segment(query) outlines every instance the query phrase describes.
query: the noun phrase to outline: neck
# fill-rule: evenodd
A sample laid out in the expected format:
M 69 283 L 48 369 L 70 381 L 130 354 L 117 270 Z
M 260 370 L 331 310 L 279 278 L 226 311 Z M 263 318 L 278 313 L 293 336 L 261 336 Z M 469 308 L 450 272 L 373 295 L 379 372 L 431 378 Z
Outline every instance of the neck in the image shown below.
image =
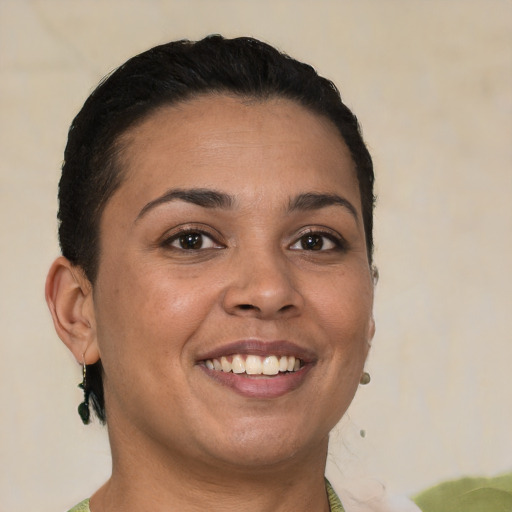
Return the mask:
M 324 480 L 328 438 L 310 447 L 292 455 L 286 460 L 260 465 L 233 464 L 223 461 L 211 461 L 180 456 L 179 451 L 157 445 L 150 440 L 133 437 L 133 431 L 127 436 L 131 439 L 128 444 L 120 442 L 117 436 L 111 436 L 113 467 L 111 479 L 91 498 L 91 512 L 132 512 L 149 509 L 155 512 L 198 512 L 214 508 L 227 512 L 243 510 L 247 512 L 286 512 L 329 511 Z

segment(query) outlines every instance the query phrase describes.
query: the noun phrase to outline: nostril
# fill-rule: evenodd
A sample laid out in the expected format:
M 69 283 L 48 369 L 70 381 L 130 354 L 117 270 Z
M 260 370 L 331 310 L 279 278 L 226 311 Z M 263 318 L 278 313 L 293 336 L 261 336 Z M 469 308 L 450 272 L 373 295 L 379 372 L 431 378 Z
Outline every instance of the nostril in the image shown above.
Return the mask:
M 240 304 L 239 307 L 240 309 L 245 310 L 255 309 L 255 306 L 254 306 L 250 304 Z

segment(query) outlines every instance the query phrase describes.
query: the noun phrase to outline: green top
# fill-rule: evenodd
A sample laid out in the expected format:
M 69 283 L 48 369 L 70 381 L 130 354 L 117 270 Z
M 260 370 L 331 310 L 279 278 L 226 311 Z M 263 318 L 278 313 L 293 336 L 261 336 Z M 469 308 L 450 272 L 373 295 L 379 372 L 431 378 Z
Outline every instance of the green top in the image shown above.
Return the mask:
M 336 493 L 327 479 L 325 479 L 330 509 L 331 512 L 345 512 L 341 502 L 339 498 Z
M 329 482 L 326 479 L 326 489 L 328 496 L 330 508 L 330 512 L 345 512 L 343 508 L 342 504 Z M 90 512 L 89 503 L 89 498 L 80 503 L 67 512 Z
M 89 499 L 86 499 L 68 511 L 69 512 L 90 512 L 89 503 Z

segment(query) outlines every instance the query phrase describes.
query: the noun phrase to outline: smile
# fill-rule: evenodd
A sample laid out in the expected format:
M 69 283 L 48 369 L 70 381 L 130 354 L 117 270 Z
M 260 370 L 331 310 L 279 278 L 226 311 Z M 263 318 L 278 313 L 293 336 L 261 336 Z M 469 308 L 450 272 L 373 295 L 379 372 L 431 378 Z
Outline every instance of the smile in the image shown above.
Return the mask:
M 208 379 L 244 397 L 254 399 L 274 399 L 287 394 L 301 387 L 308 379 L 308 375 L 318 361 L 318 356 L 313 350 L 286 340 L 264 341 L 253 339 L 245 339 L 219 346 L 206 353 L 200 354 L 196 362 L 196 366 Z
M 278 356 L 274 355 L 262 356 L 251 354 L 248 355 L 236 354 L 230 357 L 223 356 L 219 358 L 208 359 L 204 361 L 204 365 L 210 370 L 214 370 L 219 372 L 252 375 L 261 375 L 272 376 L 280 373 L 295 372 L 301 369 L 303 363 L 300 358 L 293 356 Z

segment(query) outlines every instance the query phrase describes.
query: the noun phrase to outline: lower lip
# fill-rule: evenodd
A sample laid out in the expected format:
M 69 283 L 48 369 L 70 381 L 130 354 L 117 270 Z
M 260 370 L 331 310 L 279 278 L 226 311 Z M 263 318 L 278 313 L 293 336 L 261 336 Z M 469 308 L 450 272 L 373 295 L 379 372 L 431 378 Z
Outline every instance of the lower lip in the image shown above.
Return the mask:
M 209 377 L 239 394 L 246 397 L 264 399 L 278 398 L 296 389 L 303 383 L 305 378 L 312 366 L 311 364 L 307 364 L 299 370 L 295 372 L 285 373 L 280 373 L 274 376 L 259 376 L 229 373 L 210 369 L 203 365 L 199 365 L 199 368 Z

